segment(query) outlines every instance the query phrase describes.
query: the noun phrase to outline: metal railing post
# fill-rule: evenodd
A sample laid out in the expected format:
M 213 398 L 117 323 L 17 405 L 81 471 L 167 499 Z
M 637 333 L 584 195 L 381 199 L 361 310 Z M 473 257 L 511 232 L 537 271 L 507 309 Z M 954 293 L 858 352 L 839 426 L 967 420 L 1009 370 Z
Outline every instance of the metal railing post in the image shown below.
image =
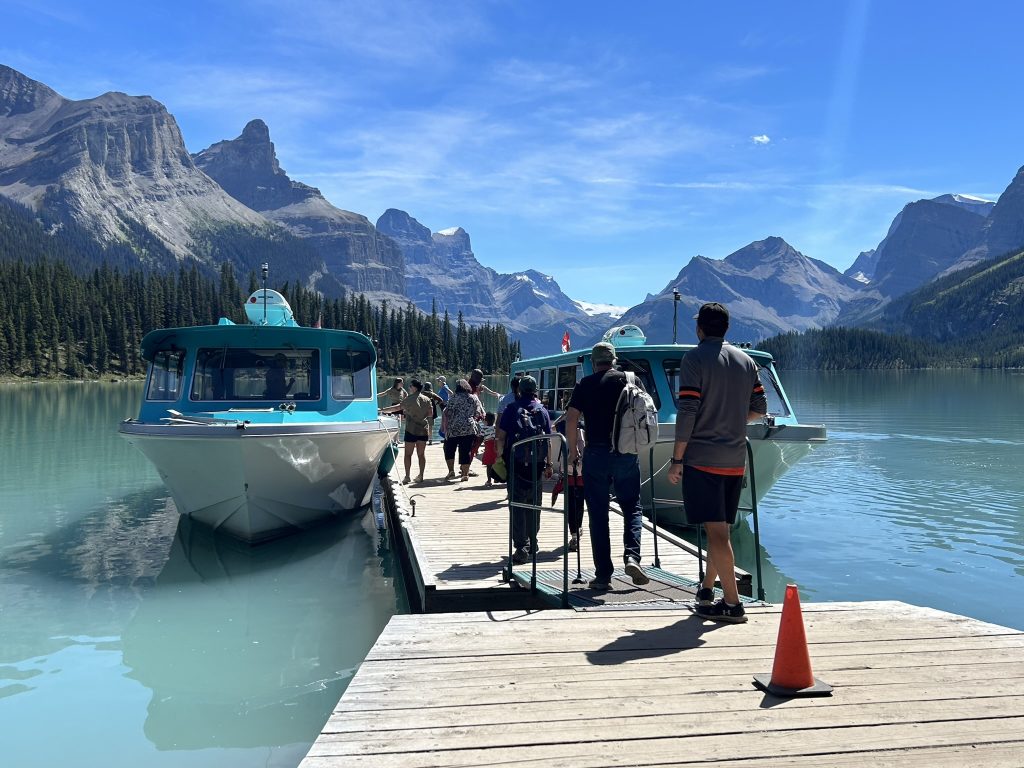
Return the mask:
M 759 524 L 754 461 L 751 441 L 746 437 L 746 446 L 750 471 L 751 505 L 753 521 L 755 556 L 755 564 L 757 580 L 757 596 L 760 601 L 765 601 L 765 592 L 763 582 L 761 560 L 761 552 L 759 536 Z
M 655 470 L 654 466 L 655 460 L 654 456 L 656 443 L 649 448 L 649 480 L 652 517 L 654 556 L 654 567 L 661 568 L 658 544 L 657 505 L 655 490 Z

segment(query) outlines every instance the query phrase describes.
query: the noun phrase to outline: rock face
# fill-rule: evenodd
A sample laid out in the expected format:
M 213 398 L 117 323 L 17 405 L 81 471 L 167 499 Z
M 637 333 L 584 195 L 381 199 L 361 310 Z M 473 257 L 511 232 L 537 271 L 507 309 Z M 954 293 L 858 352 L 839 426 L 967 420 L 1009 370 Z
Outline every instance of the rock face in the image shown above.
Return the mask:
M 876 250 L 877 258 L 872 284 L 883 297 L 891 298 L 915 289 L 932 279 L 953 265 L 977 242 L 986 221 L 985 217 L 966 208 L 946 204 L 932 200 L 920 200 L 904 207 L 887 236 Z
M 1018 250 L 1024 246 L 1024 167 L 1022 167 L 994 205 L 983 227 L 980 242 L 960 260 L 959 267 L 963 267 L 984 259 L 998 257 Z
M 186 148 L 177 124 L 162 104 L 147 96 L 137 97 L 115 92 L 82 101 L 67 100 L 49 88 L 8 67 L 0 66 L 0 193 L 38 211 L 73 220 L 102 241 L 133 241 L 144 231 L 178 257 L 190 256 L 196 233 L 224 223 L 257 229 L 266 228 L 269 222 L 234 199 L 195 166 Z
M 619 323 L 634 323 L 644 329 L 649 341 L 657 343 L 672 342 L 673 288 L 681 293 L 678 311 L 677 342 L 694 343 L 695 336 L 693 317 L 702 303 L 718 300 L 727 306 L 731 316 L 729 338 L 736 341 L 754 341 L 780 333 L 824 326 L 836 319 L 845 303 L 851 301 L 863 287 L 860 283 L 822 262 L 806 257 L 780 238 L 771 237 L 752 243 L 721 260 L 698 256 L 693 258 L 663 290 L 627 312 L 620 319 Z
M 469 235 L 460 227 L 433 233 L 404 211 L 389 209 L 377 220 L 377 229 L 397 242 L 405 257 L 407 292 L 416 306 L 430 312 L 435 303 L 439 314 L 447 309 L 453 318 L 460 310 L 466 322 L 472 324 L 488 322 L 504 324 L 521 344 L 525 357 L 559 352 L 562 335 L 568 328 L 575 347 L 594 342 L 612 322 L 611 316 L 598 314 L 590 316 L 562 292 L 554 278 L 532 270 L 512 273 L 499 273 L 480 264 L 473 253 Z
M 372 298 L 402 299 L 406 292 L 405 265 L 401 250 L 392 240 L 382 235 L 365 216 L 336 208 L 315 188 L 290 179 L 280 165 L 266 124 L 258 119 L 249 121 L 238 138 L 219 142 L 194 156 L 195 163 L 235 199 L 311 243 L 323 260 L 323 270 L 352 291 L 367 294 Z

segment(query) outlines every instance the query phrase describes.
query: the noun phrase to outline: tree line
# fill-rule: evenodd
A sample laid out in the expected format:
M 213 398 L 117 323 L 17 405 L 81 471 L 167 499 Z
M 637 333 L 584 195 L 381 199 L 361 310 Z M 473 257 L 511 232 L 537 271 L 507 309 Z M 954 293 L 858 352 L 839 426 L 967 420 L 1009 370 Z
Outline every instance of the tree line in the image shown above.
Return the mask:
M 247 275 L 245 291 L 228 261 L 222 264 L 218 275 L 211 277 L 194 264 L 171 272 L 148 272 L 105 264 L 83 274 L 64 262 L 43 258 L 30 261 L 0 259 L 0 283 L 4 288 L 0 311 L 0 376 L 79 379 L 103 376 L 138 376 L 146 369 L 140 354 L 141 339 L 149 331 L 157 328 L 215 324 L 221 316 L 243 324 L 245 298 L 259 287 L 255 272 Z M 502 325 L 467 326 L 460 312 L 454 321 L 447 312 L 423 314 L 411 303 L 395 307 L 386 302 L 374 303 L 362 295 L 328 299 L 299 285 L 286 283 L 276 287 L 289 301 L 300 325 L 356 330 L 374 339 L 379 353 L 378 370 L 382 373 L 405 373 L 417 371 L 464 371 L 477 366 L 489 373 L 505 373 L 521 351 Z
M 1018 333 L 1015 338 L 1001 334 L 941 342 L 856 328 L 830 327 L 826 328 L 781 334 L 760 342 L 758 348 L 769 352 L 785 369 L 825 370 L 960 368 L 991 368 L 1004 369 L 1024 367 L 1024 341 Z

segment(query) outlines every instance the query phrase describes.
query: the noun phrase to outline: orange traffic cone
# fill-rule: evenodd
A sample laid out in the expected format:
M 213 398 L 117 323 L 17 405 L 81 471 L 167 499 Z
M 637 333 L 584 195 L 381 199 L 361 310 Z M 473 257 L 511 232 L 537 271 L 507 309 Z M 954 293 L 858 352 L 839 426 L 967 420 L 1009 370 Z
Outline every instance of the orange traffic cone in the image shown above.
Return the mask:
M 833 687 L 813 677 L 808 651 L 797 586 L 789 583 L 786 588 L 773 668 L 770 678 L 766 675 L 754 675 L 754 682 L 757 687 L 775 696 L 786 697 L 831 695 Z

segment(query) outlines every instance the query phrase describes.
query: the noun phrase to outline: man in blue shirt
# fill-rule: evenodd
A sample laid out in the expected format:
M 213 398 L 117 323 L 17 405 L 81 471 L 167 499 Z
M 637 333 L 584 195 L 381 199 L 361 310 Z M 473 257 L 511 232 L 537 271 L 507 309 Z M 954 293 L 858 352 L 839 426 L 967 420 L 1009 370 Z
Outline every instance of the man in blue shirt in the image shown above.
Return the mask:
M 452 395 L 452 390 L 446 385 L 446 377 L 443 375 L 439 375 L 436 380 L 439 387 L 437 394 L 446 406 L 449 399 Z M 440 428 L 438 432 L 440 440 L 444 440 L 446 436 L 443 427 L 444 423 L 443 414 L 442 416 L 442 428 Z

